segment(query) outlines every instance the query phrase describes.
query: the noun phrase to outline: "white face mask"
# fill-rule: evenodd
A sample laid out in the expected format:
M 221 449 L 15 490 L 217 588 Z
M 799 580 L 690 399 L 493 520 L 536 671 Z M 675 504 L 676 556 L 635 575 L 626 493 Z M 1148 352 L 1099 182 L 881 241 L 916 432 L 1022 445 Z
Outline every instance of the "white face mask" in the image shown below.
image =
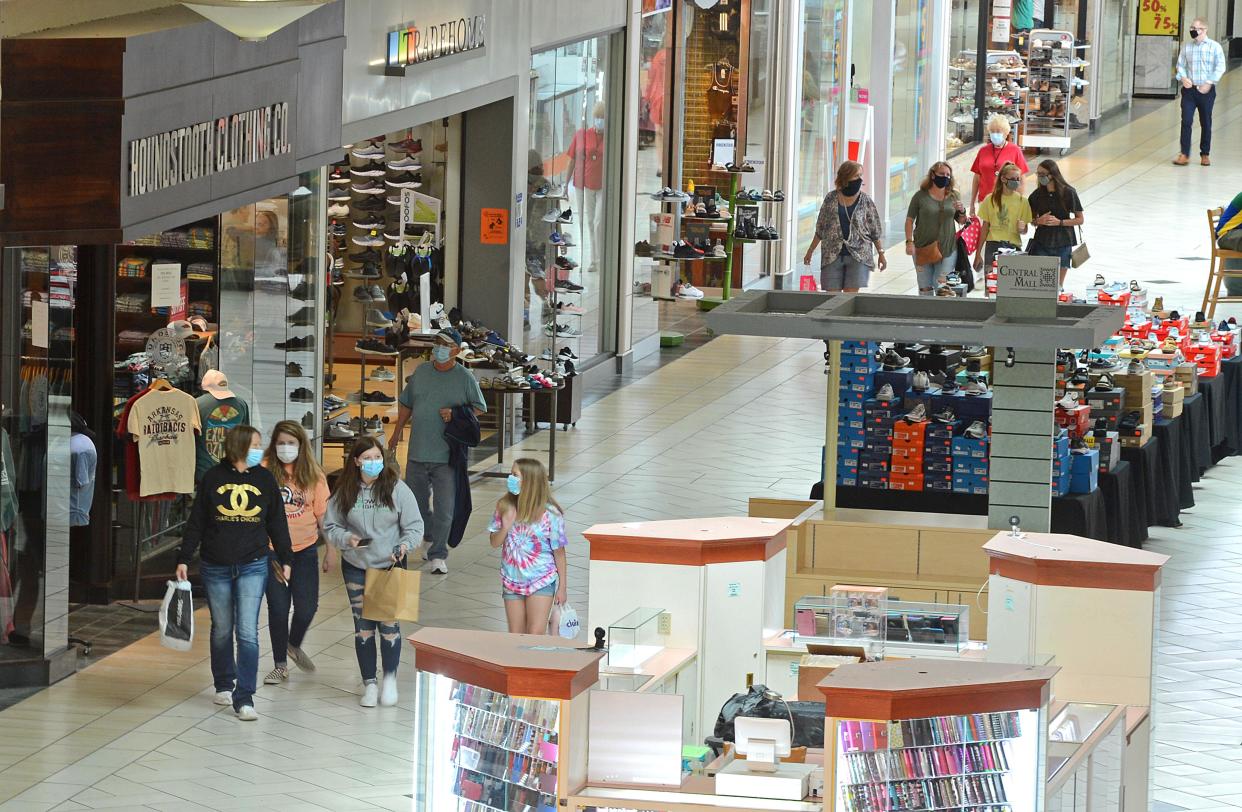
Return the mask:
M 299 446 L 295 443 L 283 443 L 276 446 L 276 457 L 283 463 L 289 464 L 293 462 L 297 459 L 299 451 Z

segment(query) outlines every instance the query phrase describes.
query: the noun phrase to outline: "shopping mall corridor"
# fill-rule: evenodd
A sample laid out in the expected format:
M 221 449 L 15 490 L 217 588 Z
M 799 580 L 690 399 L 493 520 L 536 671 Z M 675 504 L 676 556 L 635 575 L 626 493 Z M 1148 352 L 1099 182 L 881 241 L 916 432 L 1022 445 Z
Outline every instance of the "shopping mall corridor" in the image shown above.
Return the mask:
M 262 687 L 255 699 L 260 721 L 241 725 L 229 710 L 213 705 L 206 642 L 207 616 L 199 611 L 197 644 L 191 653 L 169 652 L 151 636 L 0 713 L 0 810 L 89 809 L 373 809 L 410 810 L 413 713 L 412 653 L 406 650 L 401 678 L 402 701 L 396 708 L 361 709 L 351 621 L 338 571 L 323 577 L 320 613 L 304 647 L 319 666 L 314 675 L 295 672 L 286 685 Z M 802 341 L 722 337 L 587 407 L 577 428 L 558 436 L 556 496 L 566 510 L 571 532 L 569 590 L 571 604 L 586 608 L 586 548 L 580 532 L 595 522 L 743 514 L 750 496 L 804 498 L 819 475 L 824 407 L 822 346 Z M 1196 504 L 1179 529 L 1154 528 L 1148 548 L 1173 555 L 1163 579 L 1154 757 L 1156 809 L 1242 809 L 1242 622 L 1234 604 L 1242 599 L 1242 507 L 1232 489 L 1242 487 L 1242 461 L 1233 458 L 1210 470 L 1196 488 Z M 1210 169 L 1171 167 L 1177 133 L 1174 103 L 1111 132 L 1064 161 L 1066 176 L 1081 185 L 1093 260 L 1071 276 L 1071 287 L 1081 287 L 1096 273 L 1153 283 L 1171 308 L 1196 309 L 1205 272 L 1205 207 L 1221 205 L 1242 189 L 1242 151 L 1230 136 L 1242 123 L 1242 78 L 1235 72 L 1222 83 L 1216 118 L 1221 147 Z M 475 514 L 465 540 L 449 559 L 449 576 L 424 575 L 423 622 L 434 625 L 503 630 L 497 559 L 483 531 L 504 483 L 492 479 L 475 489 Z M 894 267 L 885 278 L 884 292 L 907 292 L 911 275 Z M 544 432 L 525 442 L 526 451 L 547 450 Z M 265 630 L 260 675 L 271 667 Z

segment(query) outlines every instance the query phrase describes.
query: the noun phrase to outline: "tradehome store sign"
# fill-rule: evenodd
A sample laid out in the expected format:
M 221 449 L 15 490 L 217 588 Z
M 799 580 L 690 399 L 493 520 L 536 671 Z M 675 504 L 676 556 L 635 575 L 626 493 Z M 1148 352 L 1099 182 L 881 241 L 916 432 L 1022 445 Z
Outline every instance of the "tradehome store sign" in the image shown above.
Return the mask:
M 287 101 L 265 106 L 129 141 L 129 196 L 139 196 L 288 153 L 292 150 L 290 106 Z
M 475 15 L 428 26 L 410 26 L 387 33 L 385 71 L 387 75 L 404 76 L 407 67 L 437 59 L 483 48 L 485 43 L 486 15 Z

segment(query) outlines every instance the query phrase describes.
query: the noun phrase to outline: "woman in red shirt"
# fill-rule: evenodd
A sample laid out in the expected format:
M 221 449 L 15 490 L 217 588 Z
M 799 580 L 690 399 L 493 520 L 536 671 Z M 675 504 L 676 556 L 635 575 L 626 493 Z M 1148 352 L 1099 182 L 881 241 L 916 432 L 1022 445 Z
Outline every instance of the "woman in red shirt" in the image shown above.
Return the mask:
M 977 203 L 981 202 L 994 188 L 999 170 L 1007 163 L 1011 162 L 1017 165 L 1024 177 L 1030 170 L 1020 147 L 1010 141 L 1011 127 L 1008 118 L 1002 114 L 994 114 L 988 120 L 986 130 L 988 141 L 979 150 L 971 167 L 972 180 L 969 212 L 971 216 L 975 215 Z

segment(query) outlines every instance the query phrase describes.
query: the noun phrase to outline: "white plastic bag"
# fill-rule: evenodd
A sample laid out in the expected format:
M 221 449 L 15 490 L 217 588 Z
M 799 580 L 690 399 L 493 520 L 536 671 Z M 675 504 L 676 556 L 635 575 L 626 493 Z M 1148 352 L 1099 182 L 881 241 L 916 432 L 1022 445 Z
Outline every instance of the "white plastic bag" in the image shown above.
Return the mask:
M 580 624 L 578 616 L 576 612 L 571 605 L 567 602 L 559 606 L 559 618 L 557 626 L 557 632 L 561 637 L 572 640 L 578 637 L 580 630 Z
M 192 646 L 194 628 L 190 581 L 168 581 L 166 591 L 159 610 L 159 624 L 160 642 L 163 646 L 180 651 L 189 651 Z

